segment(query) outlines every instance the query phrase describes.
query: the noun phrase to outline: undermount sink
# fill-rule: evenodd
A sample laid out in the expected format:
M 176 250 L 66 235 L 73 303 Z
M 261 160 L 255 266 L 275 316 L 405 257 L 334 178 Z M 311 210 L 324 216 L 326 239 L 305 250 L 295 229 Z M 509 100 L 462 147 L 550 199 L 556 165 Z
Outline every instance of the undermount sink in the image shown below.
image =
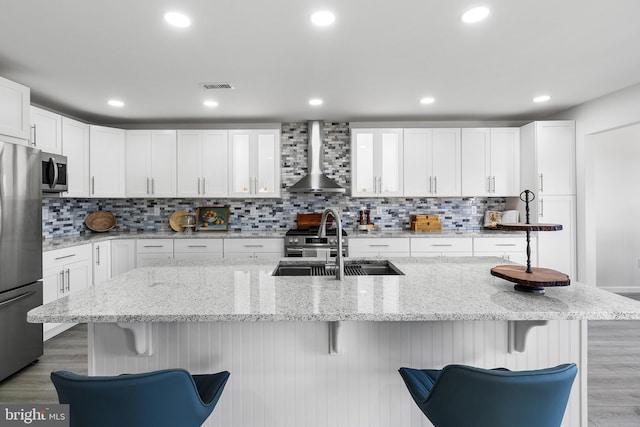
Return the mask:
M 335 266 L 331 265 L 327 265 L 325 261 L 281 261 L 277 266 L 272 275 L 275 276 L 335 276 Z M 344 260 L 345 276 L 389 275 L 405 275 L 397 267 L 387 260 Z

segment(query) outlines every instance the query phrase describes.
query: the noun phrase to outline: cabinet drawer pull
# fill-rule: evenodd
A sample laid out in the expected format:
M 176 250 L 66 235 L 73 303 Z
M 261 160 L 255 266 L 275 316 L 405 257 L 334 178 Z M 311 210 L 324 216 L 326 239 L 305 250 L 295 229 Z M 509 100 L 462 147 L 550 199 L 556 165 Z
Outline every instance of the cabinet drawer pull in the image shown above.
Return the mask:
M 204 245 L 189 245 L 186 247 L 193 248 L 205 248 L 208 246 Z
M 373 247 L 388 247 L 391 245 L 387 244 L 371 244 L 368 246 Z
M 510 247 L 515 246 L 517 245 L 514 243 L 501 243 L 499 244 L 494 245 L 497 246 L 512 246 Z
M 247 244 L 245 245 L 243 246 L 248 248 L 251 247 L 264 247 L 264 245 L 260 244 Z
M 55 260 L 59 260 L 69 258 L 76 256 L 76 254 L 72 254 L 68 255 L 59 257 L 56 257 Z
M 165 246 L 161 245 L 145 245 L 142 247 L 147 248 L 161 248 Z
M 454 245 L 450 244 L 434 244 L 431 246 L 436 247 L 451 247 Z

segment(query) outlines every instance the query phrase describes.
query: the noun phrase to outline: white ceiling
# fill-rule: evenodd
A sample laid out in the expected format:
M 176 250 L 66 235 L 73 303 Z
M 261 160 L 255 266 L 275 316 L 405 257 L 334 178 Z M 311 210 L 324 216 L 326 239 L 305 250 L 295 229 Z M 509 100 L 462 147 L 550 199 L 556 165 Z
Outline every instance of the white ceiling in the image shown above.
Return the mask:
M 639 82 L 640 0 L 627 0 L 183 0 L 1 0 L 0 5 L 0 75 L 31 87 L 33 103 L 95 123 L 112 124 L 173 122 L 182 123 L 282 122 L 321 119 L 336 121 L 417 120 L 535 120 Z M 488 20 L 472 26 L 460 23 L 461 12 L 480 3 L 491 8 Z M 179 10 L 191 16 L 192 27 L 182 30 L 168 27 L 161 17 L 167 10 Z M 330 8 L 338 17 L 331 28 L 316 28 L 308 22 L 311 12 Z M 206 92 L 199 87 L 200 82 L 232 82 L 235 90 Z M 119 110 L 105 104 L 109 98 L 121 98 L 127 105 Z M 533 96 L 550 93 L 552 100 L 545 104 L 533 104 Z M 207 110 L 201 102 L 209 97 L 217 100 L 220 106 Z M 325 100 L 320 108 L 307 105 L 312 96 Z M 419 98 L 433 95 L 437 102 L 421 106 Z

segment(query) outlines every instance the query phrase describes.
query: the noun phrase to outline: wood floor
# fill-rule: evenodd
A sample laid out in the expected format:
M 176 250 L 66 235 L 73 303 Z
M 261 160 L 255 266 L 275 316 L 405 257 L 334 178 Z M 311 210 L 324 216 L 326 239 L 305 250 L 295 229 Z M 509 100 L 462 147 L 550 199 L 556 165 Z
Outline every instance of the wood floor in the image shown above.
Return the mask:
M 589 333 L 588 370 L 589 427 L 640 427 L 640 321 L 590 321 L 588 327 Z M 64 369 L 86 374 L 87 370 L 86 325 L 79 325 L 44 343 L 44 355 L 39 362 L 0 382 L 0 403 L 48 403 L 57 402 L 57 395 L 49 377 L 51 371 Z M 640 294 L 628 296 L 640 300 Z

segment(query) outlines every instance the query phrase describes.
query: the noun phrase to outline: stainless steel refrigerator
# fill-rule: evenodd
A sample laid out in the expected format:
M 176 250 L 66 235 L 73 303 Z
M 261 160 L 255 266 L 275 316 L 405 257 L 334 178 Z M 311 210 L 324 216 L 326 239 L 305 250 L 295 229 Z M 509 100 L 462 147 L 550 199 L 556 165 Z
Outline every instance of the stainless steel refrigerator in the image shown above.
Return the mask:
M 0 381 L 38 359 L 43 354 L 42 333 L 42 325 L 26 323 L 26 315 L 29 310 L 42 304 L 42 233 L 41 170 L 40 149 L 0 141 Z

